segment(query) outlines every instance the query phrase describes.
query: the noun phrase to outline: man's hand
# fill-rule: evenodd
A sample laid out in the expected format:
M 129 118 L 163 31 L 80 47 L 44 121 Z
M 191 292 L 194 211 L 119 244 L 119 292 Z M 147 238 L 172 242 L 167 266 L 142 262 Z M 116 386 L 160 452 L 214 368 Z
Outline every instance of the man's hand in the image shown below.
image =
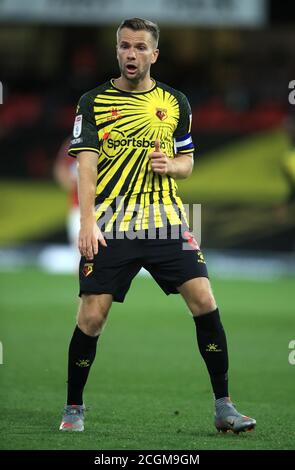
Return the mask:
M 158 138 L 155 142 L 155 151 L 149 154 L 148 156 L 150 160 L 150 163 L 152 171 L 157 174 L 164 175 L 168 173 L 172 168 L 171 167 L 171 159 L 170 159 L 161 151 L 160 146 L 160 141 Z
M 92 260 L 94 256 L 98 253 L 98 245 L 99 243 L 105 247 L 107 247 L 106 242 L 99 228 L 96 223 L 95 216 L 94 216 L 86 220 L 81 220 L 81 226 L 79 234 L 79 240 L 78 244 L 79 250 L 81 255 L 86 257 L 87 260 Z
M 167 174 L 175 179 L 182 179 L 187 178 L 191 174 L 193 167 L 193 154 L 189 154 L 185 155 L 177 154 L 172 158 L 167 157 L 160 149 L 160 142 L 158 138 L 155 142 L 155 151 L 148 155 L 150 162 L 151 168 L 153 172 L 162 176 Z

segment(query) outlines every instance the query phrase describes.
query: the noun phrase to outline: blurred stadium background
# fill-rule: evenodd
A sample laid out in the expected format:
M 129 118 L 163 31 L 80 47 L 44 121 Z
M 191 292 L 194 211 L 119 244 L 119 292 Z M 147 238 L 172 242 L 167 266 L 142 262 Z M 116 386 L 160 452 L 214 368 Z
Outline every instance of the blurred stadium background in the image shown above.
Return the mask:
M 0 368 L 2 415 L 5 420 L 1 448 L 250 448 L 294 448 L 294 430 L 288 428 L 294 371 L 288 361 L 288 343 L 294 338 L 295 214 L 294 198 L 295 176 L 295 155 L 287 166 L 295 144 L 286 125 L 295 108 L 288 101 L 290 82 L 295 79 L 295 19 L 289 3 L 264 0 L 156 0 L 148 2 L 107 0 L 31 0 L 29 4 L 18 0 L 1 0 L 0 5 L 0 77 L 3 93 L 0 109 L 0 214 L 1 342 L 3 346 L 3 363 Z M 71 132 L 76 104 L 82 93 L 118 74 L 115 53 L 115 31 L 122 18 L 135 16 L 145 17 L 158 22 L 161 28 L 160 59 L 152 70 L 153 77 L 183 91 L 190 98 L 193 114 L 193 136 L 197 148 L 194 172 L 190 179 L 179 183 L 180 193 L 187 204 L 202 204 L 202 247 L 207 257 L 213 285 L 224 313 L 224 321 L 229 331 L 234 392 L 250 414 L 260 420 L 262 429 L 248 439 L 217 439 L 212 430 L 210 389 L 204 369 L 196 356 L 190 318 L 185 322 L 179 313 L 183 308 L 179 298 L 166 299 L 148 278 L 137 278 L 125 304 L 113 308 L 122 313 L 111 318 L 89 386 L 89 396 L 94 406 L 93 433 L 71 440 L 55 433 L 64 394 L 67 344 L 74 321 L 77 284 L 75 275 L 65 273 L 73 270 L 73 254 L 69 248 L 65 223 L 69 206 L 68 196 L 54 180 L 54 166 L 59 149 Z M 191 411 L 192 401 L 199 393 L 203 405 Z M 95 416 L 100 400 L 104 401 L 105 412 Z M 97 375 L 105 385 L 97 386 Z M 45 407 L 44 422 L 39 418 Z M 123 353 L 124 366 L 118 366 Z M 122 390 L 116 393 L 117 380 Z M 165 330 L 171 325 L 171 337 Z

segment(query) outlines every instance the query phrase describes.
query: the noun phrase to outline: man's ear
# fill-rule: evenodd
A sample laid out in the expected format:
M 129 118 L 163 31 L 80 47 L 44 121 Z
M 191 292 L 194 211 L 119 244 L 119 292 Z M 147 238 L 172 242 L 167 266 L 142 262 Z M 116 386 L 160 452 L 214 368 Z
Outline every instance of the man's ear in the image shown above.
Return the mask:
M 159 56 L 159 49 L 155 49 L 153 52 L 153 57 L 151 63 L 154 64 L 157 60 Z

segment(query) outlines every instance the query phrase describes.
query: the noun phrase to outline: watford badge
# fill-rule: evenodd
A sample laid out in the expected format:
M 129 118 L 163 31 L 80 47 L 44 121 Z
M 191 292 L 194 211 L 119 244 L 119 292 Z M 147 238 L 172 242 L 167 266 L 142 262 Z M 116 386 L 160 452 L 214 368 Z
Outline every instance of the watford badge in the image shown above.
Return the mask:
M 93 269 L 93 263 L 85 263 L 82 271 L 85 277 L 88 277 L 91 273 L 92 275 Z
M 158 118 L 162 121 L 166 119 L 168 117 L 167 110 L 168 109 L 160 108 L 156 108 L 156 113 L 155 113 Z

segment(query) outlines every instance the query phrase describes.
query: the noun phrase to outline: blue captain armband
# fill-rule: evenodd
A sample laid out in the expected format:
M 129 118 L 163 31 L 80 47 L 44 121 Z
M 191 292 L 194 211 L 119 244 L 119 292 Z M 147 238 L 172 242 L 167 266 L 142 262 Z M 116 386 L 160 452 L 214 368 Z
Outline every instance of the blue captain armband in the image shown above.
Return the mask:
M 194 145 L 192 139 L 191 133 L 189 132 L 183 136 L 174 138 L 175 149 L 176 153 L 184 153 L 193 152 L 194 148 Z

